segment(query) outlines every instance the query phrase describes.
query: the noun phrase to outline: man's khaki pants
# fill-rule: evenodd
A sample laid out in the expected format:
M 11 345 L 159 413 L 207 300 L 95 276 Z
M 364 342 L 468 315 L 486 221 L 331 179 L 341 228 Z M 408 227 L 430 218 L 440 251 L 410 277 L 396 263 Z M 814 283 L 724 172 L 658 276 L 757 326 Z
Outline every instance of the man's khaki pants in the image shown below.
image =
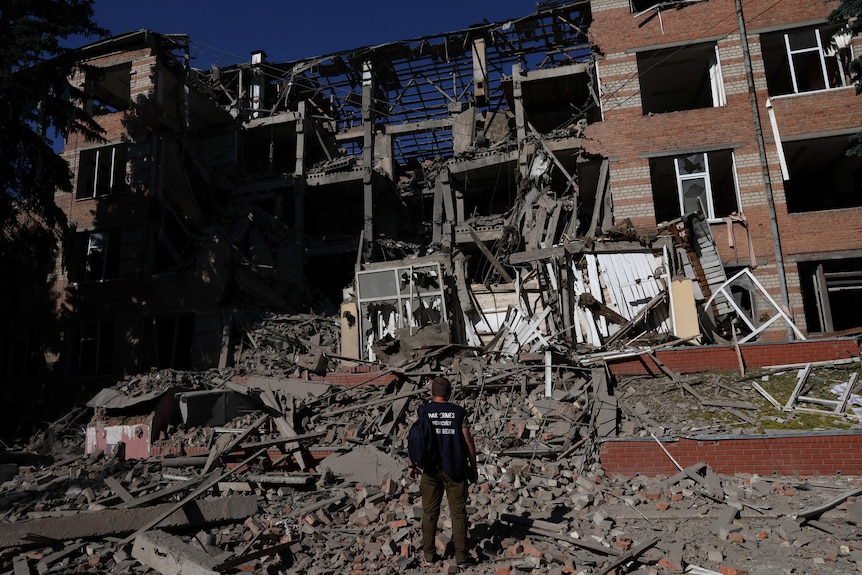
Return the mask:
M 447 496 L 452 524 L 452 538 L 455 550 L 455 562 L 462 562 L 467 560 L 467 524 L 466 507 L 468 488 L 467 480 L 455 481 L 442 471 L 437 474 L 423 473 L 420 483 L 420 491 L 422 498 L 423 515 L 422 520 L 423 544 L 423 553 L 427 561 L 433 561 L 435 549 L 436 531 L 444 490 Z

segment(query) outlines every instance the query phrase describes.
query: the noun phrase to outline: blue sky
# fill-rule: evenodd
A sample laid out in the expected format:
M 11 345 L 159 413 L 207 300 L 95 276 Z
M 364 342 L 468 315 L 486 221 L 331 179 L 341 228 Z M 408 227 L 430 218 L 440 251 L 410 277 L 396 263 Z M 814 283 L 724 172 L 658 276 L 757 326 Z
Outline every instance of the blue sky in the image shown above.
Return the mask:
M 365 2 L 340 0 L 259 0 L 251 2 L 216 0 L 151 0 L 143 2 L 128 2 L 116 0 L 94 0 L 95 21 L 116 35 L 145 28 L 165 34 L 188 34 L 192 43 L 193 67 L 207 68 L 212 64 L 223 66 L 249 61 L 252 50 L 263 49 L 271 62 L 289 61 L 372 45 L 459 30 L 487 20 L 493 22 L 524 16 L 536 10 L 535 0 L 436 0 L 432 2 L 413 2 L 401 0 L 369 0 Z

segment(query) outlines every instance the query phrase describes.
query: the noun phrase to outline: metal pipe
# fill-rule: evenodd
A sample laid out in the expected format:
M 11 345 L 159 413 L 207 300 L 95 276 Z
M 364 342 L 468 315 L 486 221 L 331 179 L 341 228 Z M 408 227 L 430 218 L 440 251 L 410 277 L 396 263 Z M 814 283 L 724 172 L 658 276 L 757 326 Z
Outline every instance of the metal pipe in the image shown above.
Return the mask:
M 746 28 L 741 0 L 735 0 L 736 11 L 744 59 L 744 65 L 757 142 L 760 157 L 761 169 L 764 181 L 777 270 L 779 287 L 783 304 L 789 311 L 790 305 L 784 266 L 784 261 L 780 238 L 768 160 L 763 136 L 761 119 L 757 102 L 756 90 L 751 61 Z M 794 337 L 793 331 L 789 325 L 786 330 L 786 338 L 791 341 Z

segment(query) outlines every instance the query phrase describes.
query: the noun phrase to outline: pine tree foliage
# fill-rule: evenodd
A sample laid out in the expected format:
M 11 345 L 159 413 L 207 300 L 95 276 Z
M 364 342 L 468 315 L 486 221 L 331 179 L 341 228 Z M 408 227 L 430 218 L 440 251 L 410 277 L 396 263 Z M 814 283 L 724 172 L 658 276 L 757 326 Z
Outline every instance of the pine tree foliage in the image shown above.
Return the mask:
M 68 165 L 54 150 L 52 137 L 63 137 L 72 132 L 79 132 L 91 139 L 99 139 L 100 127 L 76 104 L 84 95 L 67 80 L 76 65 L 70 49 L 62 43 L 78 37 L 104 37 L 108 32 L 93 22 L 93 0 L 0 0 L 0 151 L 0 226 L 8 240 L 19 225 L 35 220 L 51 228 L 63 223 L 62 214 L 53 203 L 55 190 L 71 191 L 71 175 Z

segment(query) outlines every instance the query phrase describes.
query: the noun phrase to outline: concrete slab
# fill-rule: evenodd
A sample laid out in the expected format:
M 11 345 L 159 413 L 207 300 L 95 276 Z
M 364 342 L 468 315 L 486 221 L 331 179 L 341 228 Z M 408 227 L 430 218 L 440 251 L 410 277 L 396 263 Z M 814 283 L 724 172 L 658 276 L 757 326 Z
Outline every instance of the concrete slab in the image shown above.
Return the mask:
M 132 556 L 163 575 L 217 575 L 219 572 L 212 569 L 219 561 L 203 551 L 187 544 L 180 538 L 158 530 L 154 530 L 138 535 L 135 539 L 132 550 Z
M 28 535 L 36 535 L 61 541 L 82 538 L 89 538 L 120 535 L 133 532 L 153 519 L 164 513 L 175 504 L 170 503 L 145 508 L 129 509 L 110 509 L 92 512 L 84 512 L 74 515 L 32 520 L 0 525 L 0 549 L 26 544 Z M 184 508 L 177 510 L 160 523 L 161 528 L 199 526 L 227 521 L 236 521 L 254 514 L 258 509 L 258 499 L 254 497 L 235 496 L 189 502 Z
M 396 459 L 376 448 L 376 446 L 363 446 L 346 453 L 333 455 L 323 460 L 318 467 L 320 473 L 328 470 L 337 475 L 361 484 L 370 485 L 380 485 L 388 479 L 398 479 L 405 473 L 406 461 Z

